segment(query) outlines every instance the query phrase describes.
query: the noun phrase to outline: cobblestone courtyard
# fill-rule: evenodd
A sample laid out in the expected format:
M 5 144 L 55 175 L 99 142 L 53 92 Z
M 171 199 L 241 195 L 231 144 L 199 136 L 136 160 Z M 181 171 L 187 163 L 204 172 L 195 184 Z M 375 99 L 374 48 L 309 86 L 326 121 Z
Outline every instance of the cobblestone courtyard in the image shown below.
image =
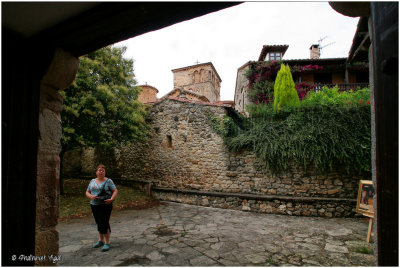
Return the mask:
M 369 221 L 365 218 L 333 218 L 301 217 L 281 215 L 263 214 L 196 206 L 167 202 L 162 202 L 161 206 L 143 210 L 133 210 L 113 211 L 110 222 L 112 230 L 110 251 L 106 252 L 91 247 L 93 242 L 97 241 L 97 231 L 92 217 L 71 220 L 67 223 L 60 223 L 57 228 L 60 234 L 60 253 L 63 259 L 57 264 L 64 266 L 227 266 L 374 266 L 374 255 L 358 253 L 373 249 L 373 244 L 365 242 Z

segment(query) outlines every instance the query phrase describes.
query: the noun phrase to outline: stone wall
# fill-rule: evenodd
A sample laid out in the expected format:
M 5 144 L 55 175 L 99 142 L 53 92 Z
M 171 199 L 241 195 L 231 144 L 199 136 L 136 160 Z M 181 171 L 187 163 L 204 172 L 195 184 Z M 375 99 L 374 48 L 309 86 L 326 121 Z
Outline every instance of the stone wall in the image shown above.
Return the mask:
M 116 149 L 110 149 L 108 150 L 96 148 L 81 148 L 75 150 L 67 151 L 64 155 L 63 163 L 62 168 L 62 174 L 64 178 L 72 178 L 93 177 L 97 176 L 95 175 L 96 167 L 100 164 L 104 164 L 106 167 L 106 175 L 112 178 L 116 178 L 121 177 L 120 166 L 121 168 L 120 155 L 120 150 Z
M 208 123 L 207 112 L 222 118 L 231 109 L 223 106 L 192 103 L 184 100 L 166 99 L 154 105 L 150 116 L 153 128 L 153 136 L 148 142 L 136 144 L 122 149 L 120 157 L 122 178 L 129 180 L 134 180 L 152 184 L 152 190 L 156 197 L 167 200 L 210 206 L 256 211 L 270 213 L 280 213 L 292 215 L 319 216 L 331 217 L 354 216 L 355 210 L 358 181 L 363 178 L 348 176 L 338 173 L 323 175 L 311 171 L 305 172 L 294 168 L 282 174 L 273 174 L 266 172 L 255 156 L 247 152 L 234 154 L 230 153 L 224 148 L 222 139 L 211 128 Z
M 245 64 L 245 65 L 239 68 L 237 73 L 237 77 L 236 84 L 234 100 L 235 104 L 235 108 L 238 112 L 243 114 L 247 114 L 246 109 L 247 105 L 250 103 L 248 99 L 248 84 L 249 82 L 245 75 L 245 74 L 249 68 L 249 64 Z
M 121 149 L 122 174 L 125 179 L 135 178 L 140 180 L 151 181 L 160 186 L 169 187 L 196 188 L 196 185 L 205 185 L 212 186 L 212 182 L 210 178 L 216 179 L 218 171 L 214 164 L 225 165 L 222 159 L 220 159 L 219 152 L 222 148 L 222 141 L 217 134 L 213 132 L 207 123 L 207 111 L 222 117 L 226 112 L 224 107 L 210 104 L 197 104 L 179 101 L 175 99 L 167 99 L 153 106 L 151 116 L 153 128 L 153 136 L 148 143 L 142 144 L 134 144 L 130 147 Z M 214 151 L 210 148 L 219 148 Z

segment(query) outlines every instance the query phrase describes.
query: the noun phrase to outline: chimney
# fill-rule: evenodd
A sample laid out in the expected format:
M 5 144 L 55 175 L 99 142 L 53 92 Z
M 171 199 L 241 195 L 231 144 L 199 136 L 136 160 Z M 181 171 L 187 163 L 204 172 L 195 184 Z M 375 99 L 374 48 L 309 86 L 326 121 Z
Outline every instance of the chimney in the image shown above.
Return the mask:
M 320 57 L 319 44 L 313 44 L 310 48 L 310 59 L 319 59 Z

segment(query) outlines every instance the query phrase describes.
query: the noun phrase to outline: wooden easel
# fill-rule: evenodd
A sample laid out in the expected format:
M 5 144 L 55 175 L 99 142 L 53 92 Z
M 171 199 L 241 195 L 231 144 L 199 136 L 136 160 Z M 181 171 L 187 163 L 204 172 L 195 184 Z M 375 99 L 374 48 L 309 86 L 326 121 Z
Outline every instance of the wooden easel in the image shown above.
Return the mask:
M 366 242 L 370 243 L 370 240 L 371 236 L 375 236 L 374 235 L 372 231 L 373 223 L 373 218 L 370 217 L 369 221 L 369 225 L 368 230 Z
M 361 214 L 370 218 L 369 220 L 369 224 L 367 236 L 366 240 L 369 244 L 370 242 L 371 236 L 375 236 L 374 235 L 372 231 L 374 215 L 374 210 L 372 206 L 371 206 L 373 202 L 373 197 L 369 196 L 367 202 L 368 203 L 365 203 L 365 200 L 363 200 L 365 196 L 362 196 L 363 187 L 368 187 L 373 189 L 373 185 L 372 181 L 364 180 L 360 180 L 358 193 L 357 200 L 356 212 L 360 213 Z M 361 201 L 364 201 L 363 204 L 363 207 L 361 207 Z M 369 206 L 365 206 L 364 204 L 367 204 Z

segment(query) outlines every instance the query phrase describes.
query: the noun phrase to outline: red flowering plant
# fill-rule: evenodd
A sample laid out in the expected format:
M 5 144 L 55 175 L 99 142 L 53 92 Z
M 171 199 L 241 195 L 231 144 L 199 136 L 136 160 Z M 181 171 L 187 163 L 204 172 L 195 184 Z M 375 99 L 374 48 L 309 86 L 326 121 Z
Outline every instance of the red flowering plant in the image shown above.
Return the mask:
M 309 64 L 309 65 L 302 66 L 300 65 L 295 65 L 291 67 L 291 69 L 292 73 L 303 72 L 319 70 L 321 70 L 325 68 L 322 66 Z
M 301 100 L 306 96 L 309 91 L 314 91 L 316 87 L 316 84 L 310 83 L 303 82 L 299 83 L 296 83 L 295 86 L 298 95 L 300 100 Z
M 249 90 L 248 94 L 251 102 L 255 104 L 265 103 L 267 104 L 273 101 L 274 81 L 278 72 L 280 68 L 280 62 L 273 60 L 274 61 L 253 62 L 246 73 L 246 77 L 248 78 L 249 82 L 248 86 Z

